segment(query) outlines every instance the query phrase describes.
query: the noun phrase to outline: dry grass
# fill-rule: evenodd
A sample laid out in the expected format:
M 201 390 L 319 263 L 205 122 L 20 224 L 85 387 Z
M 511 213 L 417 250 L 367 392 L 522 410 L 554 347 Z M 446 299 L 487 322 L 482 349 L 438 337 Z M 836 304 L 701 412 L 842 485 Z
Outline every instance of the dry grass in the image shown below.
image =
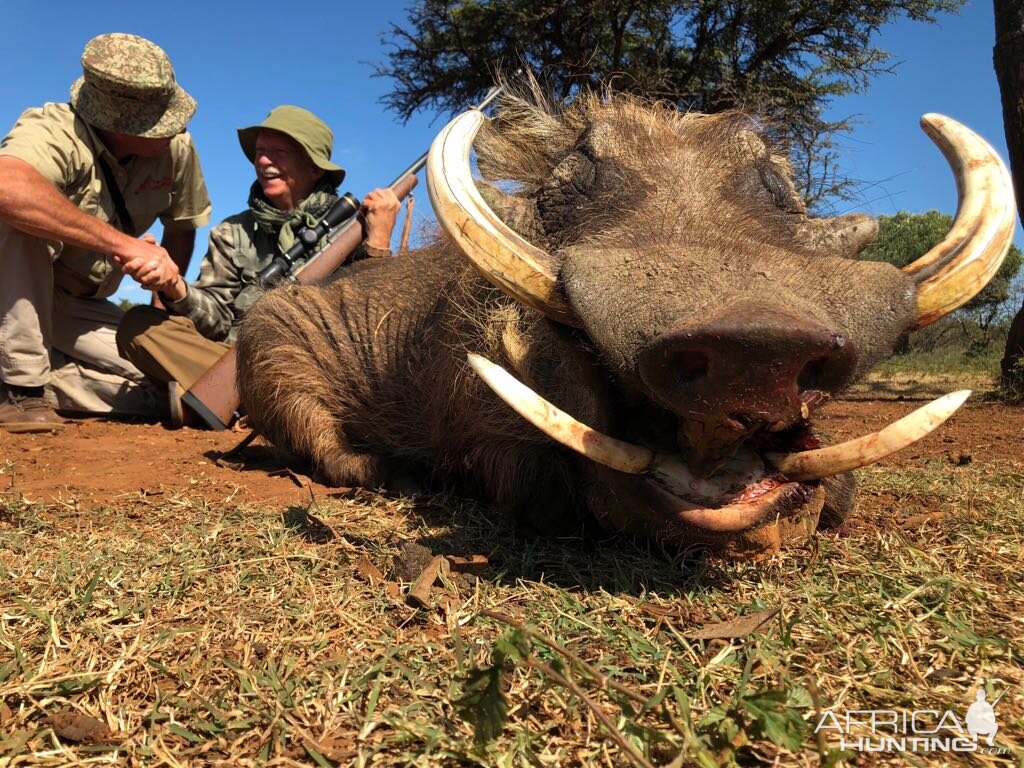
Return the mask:
M 812 732 L 821 710 L 954 710 L 961 718 L 981 680 L 993 696 L 1010 687 L 997 709 L 1003 755 L 964 757 L 973 764 L 1024 763 L 1024 464 L 1009 462 L 998 466 L 937 464 L 909 472 L 864 471 L 860 514 L 843 530 L 764 563 L 724 563 L 692 553 L 665 553 L 624 541 L 528 540 L 479 507 L 456 499 L 390 500 L 369 495 L 315 504 L 310 510 L 209 506 L 188 498 L 129 498 L 115 509 L 28 505 L 9 491 L 0 499 L 0 766 L 123 763 L 154 765 L 419 765 L 574 766 L 729 764 L 821 765 L 842 761 L 836 738 Z M 479 581 L 446 576 L 425 608 L 410 608 L 396 588 L 396 556 L 402 541 L 416 541 L 438 554 L 487 554 L 491 565 Z M 775 607 L 780 612 L 758 632 L 733 640 L 692 640 L 693 629 Z M 948 765 L 950 755 L 869 755 L 868 765 Z M 309 511 L 330 526 L 335 536 L 308 518 Z

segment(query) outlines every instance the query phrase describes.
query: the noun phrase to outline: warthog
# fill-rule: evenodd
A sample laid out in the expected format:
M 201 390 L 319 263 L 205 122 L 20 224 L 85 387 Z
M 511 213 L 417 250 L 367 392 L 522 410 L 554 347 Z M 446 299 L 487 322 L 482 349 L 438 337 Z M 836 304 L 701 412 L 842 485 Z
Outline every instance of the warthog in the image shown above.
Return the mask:
M 945 241 L 906 269 L 856 259 L 878 228 L 867 215 L 811 219 L 794 189 L 790 165 L 750 116 L 685 114 L 628 98 L 583 97 L 558 109 L 529 94 L 506 98 L 496 118 L 469 111 L 445 127 L 431 148 L 428 175 L 432 203 L 448 237 L 406 256 L 358 264 L 329 286 L 274 289 L 252 309 L 238 339 L 240 389 L 253 426 L 280 448 L 310 460 L 330 483 L 379 487 L 411 474 L 480 495 L 538 528 L 563 530 L 590 516 L 604 527 L 684 546 L 695 542 L 734 551 L 761 550 L 812 533 L 820 518 L 835 523 L 852 509 L 851 471 L 921 436 L 955 410 L 965 395 L 948 396 L 907 422 L 847 444 L 824 448 L 810 425 L 813 412 L 891 352 L 898 337 L 963 305 L 993 276 L 1007 250 L 1016 218 L 1008 174 L 991 148 L 962 125 L 934 114 L 921 121 L 953 166 L 961 198 L 957 221 Z M 495 184 L 474 185 L 467 160 L 474 141 L 481 173 Z

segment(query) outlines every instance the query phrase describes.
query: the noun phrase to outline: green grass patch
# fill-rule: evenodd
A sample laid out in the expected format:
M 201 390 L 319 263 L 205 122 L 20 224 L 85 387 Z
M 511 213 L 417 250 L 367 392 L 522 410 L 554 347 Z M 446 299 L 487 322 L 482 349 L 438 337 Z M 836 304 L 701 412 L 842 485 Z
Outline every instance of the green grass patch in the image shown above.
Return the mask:
M 764 562 L 731 562 L 619 540 L 529 540 L 479 506 L 456 499 L 387 500 L 371 496 L 318 501 L 311 511 L 334 535 L 311 538 L 293 510 L 244 506 L 217 508 L 183 499 L 155 499 L 145 511 L 26 505 L 10 492 L 0 496 L 0 764 L 63 765 L 88 761 L 169 764 L 590 766 L 595 765 L 830 765 L 845 762 L 834 734 L 813 732 L 823 713 L 853 710 L 953 710 L 961 719 L 980 683 L 994 696 L 1009 687 L 998 707 L 1000 756 L 968 755 L 968 765 L 1019 764 L 1024 760 L 1024 588 L 1024 466 L 1020 463 L 955 467 L 938 461 L 909 471 L 870 469 L 861 473 L 861 510 L 842 528 Z M 407 605 L 395 560 L 407 540 L 444 555 L 486 554 L 490 566 L 478 580 L 445 575 L 424 608 Z M 771 617 L 757 630 L 738 638 L 696 639 L 699 628 L 762 614 Z M 870 765 L 949 765 L 950 754 L 870 754 Z M 71 713 L 101 724 L 106 735 L 75 742 L 54 718 Z

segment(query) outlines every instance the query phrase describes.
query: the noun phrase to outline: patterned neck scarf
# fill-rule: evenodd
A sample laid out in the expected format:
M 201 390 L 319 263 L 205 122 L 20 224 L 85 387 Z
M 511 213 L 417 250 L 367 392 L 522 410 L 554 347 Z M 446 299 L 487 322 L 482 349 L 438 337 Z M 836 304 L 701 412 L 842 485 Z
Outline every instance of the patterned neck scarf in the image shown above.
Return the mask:
M 314 227 L 338 199 L 335 188 L 327 180 L 322 179 L 310 194 L 294 210 L 282 211 L 277 208 L 266 198 L 258 181 L 254 182 L 250 190 L 248 205 L 256 220 L 259 229 L 265 232 L 272 240 L 276 239 L 280 253 L 285 253 L 296 241 L 295 233 L 303 227 Z

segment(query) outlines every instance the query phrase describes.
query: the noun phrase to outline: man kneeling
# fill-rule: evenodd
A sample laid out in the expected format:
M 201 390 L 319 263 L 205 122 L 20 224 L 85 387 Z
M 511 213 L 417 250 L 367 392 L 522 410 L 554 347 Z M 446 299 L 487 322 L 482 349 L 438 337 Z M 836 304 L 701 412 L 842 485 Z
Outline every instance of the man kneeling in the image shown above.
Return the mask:
M 247 209 L 224 220 L 211 231 L 208 251 L 201 265 L 199 280 L 190 286 L 180 277 L 160 294 L 167 311 L 137 306 L 127 313 L 116 335 L 121 352 L 151 379 L 185 391 L 233 344 L 240 324 L 248 309 L 263 294 L 254 277 L 279 254 L 285 252 L 296 242 L 296 231 L 317 224 L 338 199 L 336 191 L 346 172 L 330 160 L 333 136 L 327 125 L 312 113 L 296 106 L 279 106 L 260 124 L 238 130 L 239 141 L 247 158 L 254 164 L 256 179 L 250 190 Z M 376 189 L 365 197 L 360 210 L 366 225 L 367 238 L 349 261 L 390 255 L 390 241 L 400 204 L 392 189 Z M 171 415 L 182 412 L 175 402 L 171 403 Z

